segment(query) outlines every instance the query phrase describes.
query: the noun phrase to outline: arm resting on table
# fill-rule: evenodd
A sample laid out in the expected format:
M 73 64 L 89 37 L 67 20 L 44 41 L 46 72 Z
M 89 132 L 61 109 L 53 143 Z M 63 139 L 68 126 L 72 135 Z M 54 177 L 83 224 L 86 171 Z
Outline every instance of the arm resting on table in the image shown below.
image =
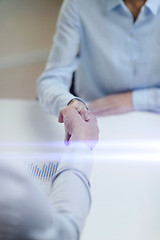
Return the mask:
M 146 89 L 133 91 L 132 96 L 132 101 L 134 110 L 140 110 L 149 111 L 160 112 L 160 88 L 149 88 L 151 89 Z

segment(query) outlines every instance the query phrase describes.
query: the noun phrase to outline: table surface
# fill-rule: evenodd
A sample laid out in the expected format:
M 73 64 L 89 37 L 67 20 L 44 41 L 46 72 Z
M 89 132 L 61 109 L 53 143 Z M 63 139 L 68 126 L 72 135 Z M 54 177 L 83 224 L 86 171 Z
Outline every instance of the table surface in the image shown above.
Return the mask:
M 160 198 L 159 190 L 160 184 L 160 123 L 160 114 L 141 112 L 132 112 L 125 114 L 98 118 L 98 123 L 100 131 L 99 141 L 94 150 L 94 164 L 91 178 L 92 208 L 82 233 L 81 240 L 126 240 L 130 239 L 143 240 L 156 240 L 160 239 L 160 232 L 159 228 L 160 216 L 160 210 L 159 206 Z M 50 154 L 54 152 L 57 159 L 62 155 L 56 153 L 65 149 L 63 142 L 64 134 L 63 124 L 57 123 L 57 118 L 46 113 L 42 110 L 37 101 L 23 100 L 1 99 L 0 104 L 1 115 L 0 120 L 0 154 L 4 157 L 9 156 L 14 153 L 27 158 L 39 158 L 41 155 L 41 160 Z

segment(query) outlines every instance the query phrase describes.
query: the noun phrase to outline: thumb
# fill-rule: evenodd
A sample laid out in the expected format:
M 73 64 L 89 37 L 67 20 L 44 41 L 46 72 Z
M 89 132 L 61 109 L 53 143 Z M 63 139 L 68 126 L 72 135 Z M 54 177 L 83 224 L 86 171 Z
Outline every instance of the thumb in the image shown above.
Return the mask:
M 64 122 L 63 117 L 63 109 L 61 109 L 59 113 L 58 121 L 59 123 L 63 123 Z
M 81 110 L 80 109 L 79 113 L 82 117 L 84 120 L 85 121 L 89 121 L 91 117 L 90 118 L 90 113 L 89 112 L 86 108 Z

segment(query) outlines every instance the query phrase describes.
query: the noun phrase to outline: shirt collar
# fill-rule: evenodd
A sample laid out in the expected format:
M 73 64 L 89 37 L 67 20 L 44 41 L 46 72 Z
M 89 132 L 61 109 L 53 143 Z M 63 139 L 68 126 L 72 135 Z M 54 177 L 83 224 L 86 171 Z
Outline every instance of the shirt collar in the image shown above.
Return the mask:
M 116 7 L 120 5 L 121 5 L 123 0 L 101 0 L 103 1 L 103 5 L 106 10 L 106 11 L 110 11 L 112 10 Z M 156 15 L 160 6 L 160 0 L 147 0 L 145 4 L 145 6 L 149 8 L 152 13 Z
M 153 14 L 156 15 L 160 6 L 160 0 L 147 0 L 145 6 L 148 7 Z
M 116 7 L 121 4 L 122 0 L 102 0 L 103 2 L 104 9 L 107 11 L 110 11 Z

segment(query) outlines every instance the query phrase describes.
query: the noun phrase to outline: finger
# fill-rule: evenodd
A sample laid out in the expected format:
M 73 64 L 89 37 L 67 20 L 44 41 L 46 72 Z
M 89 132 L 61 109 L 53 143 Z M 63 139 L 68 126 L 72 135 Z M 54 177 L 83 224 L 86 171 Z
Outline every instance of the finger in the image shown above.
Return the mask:
M 73 103 L 70 105 L 74 106 L 74 107 L 81 116 L 83 119 L 83 120 L 88 121 L 90 120 L 90 116 L 89 112 L 84 103 L 81 102 L 77 100 L 70 103 Z
M 63 111 L 63 123 L 64 121 L 65 125 L 68 125 L 69 122 L 70 124 L 75 122 L 77 119 L 77 121 L 81 121 L 82 119 L 77 109 L 73 106 L 68 106 L 64 108 Z
M 63 109 L 61 109 L 59 113 L 58 121 L 59 123 L 63 123 L 64 122 L 63 119 Z
M 69 141 L 71 136 L 65 129 L 65 138 L 64 142 L 66 146 L 69 146 Z
M 85 121 L 89 121 L 91 117 L 90 118 L 90 114 L 89 111 L 85 108 L 83 108 L 78 111 L 79 113 Z

